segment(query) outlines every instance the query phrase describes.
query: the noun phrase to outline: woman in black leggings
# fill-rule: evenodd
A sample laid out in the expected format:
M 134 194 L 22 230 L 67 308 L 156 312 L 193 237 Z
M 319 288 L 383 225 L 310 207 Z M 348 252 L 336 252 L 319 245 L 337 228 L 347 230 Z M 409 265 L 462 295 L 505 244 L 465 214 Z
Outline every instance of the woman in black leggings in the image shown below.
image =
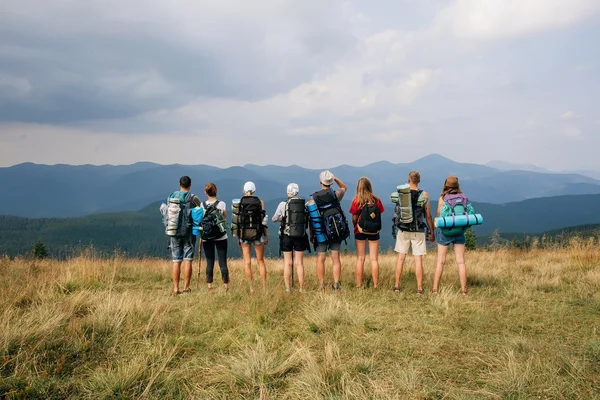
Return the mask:
M 227 233 L 225 232 L 222 237 L 215 239 L 203 241 L 202 245 L 206 260 L 206 280 L 209 291 L 211 290 L 213 281 L 215 258 L 215 248 L 217 254 L 220 270 L 224 285 L 225 290 L 228 290 L 229 278 L 229 274 L 227 264 L 227 250 L 228 246 Z M 207 196 L 207 201 L 202 203 L 201 207 L 206 208 L 214 205 L 223 216 L 226 221 L 226 203 L 217 199 L 217 186 L 213 183 L 208 183 L 205 187 L 205 193 Z

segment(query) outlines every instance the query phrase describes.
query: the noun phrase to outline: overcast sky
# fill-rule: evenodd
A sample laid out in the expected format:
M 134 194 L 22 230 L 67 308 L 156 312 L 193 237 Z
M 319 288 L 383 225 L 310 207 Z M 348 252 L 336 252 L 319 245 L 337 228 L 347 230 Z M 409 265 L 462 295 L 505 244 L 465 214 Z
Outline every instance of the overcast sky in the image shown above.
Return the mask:
M 249 163 L 326 167 L 342 164 L 361 165 L 380 160 L 404 163 L 435 152 L 459 161 L 483 163 L 496 159 L 519 163 L 531 163 L 557 170 L 576 169 L 600 169 L 600 0 L 254 0 L 2 0 L 0 7 L 0 165 L 7 166 L 22 162 L 86 164 L 122 164 L 140 161 L 228 166 Z

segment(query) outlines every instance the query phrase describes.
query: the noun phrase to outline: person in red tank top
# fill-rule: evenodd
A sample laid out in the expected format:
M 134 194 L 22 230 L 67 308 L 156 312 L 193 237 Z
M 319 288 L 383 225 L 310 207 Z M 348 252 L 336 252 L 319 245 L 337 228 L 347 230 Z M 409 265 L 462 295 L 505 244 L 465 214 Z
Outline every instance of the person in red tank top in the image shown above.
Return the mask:
M 358 288 L 362 286 L 367 243 L 368 242 L 373 284 L 373 288 L 377 288 L 379 284 L 379 271 L 378 256 L 380 241 L 380 233 L 370 234 L 363 233 L 359 228 L 359 222 L 363 208 L 369 205 L 374 206 L 379 210 L 380 216 L 384 211 L 384 207 L 380 199 L 373 194 L 372 186 L 370 181 L 367 177 L 363 177 L 358 180 L 356 194 L 349 211 L 352 215 L 352 219 L 354 230 L 357 257 L 356 272 L 356 287 Z

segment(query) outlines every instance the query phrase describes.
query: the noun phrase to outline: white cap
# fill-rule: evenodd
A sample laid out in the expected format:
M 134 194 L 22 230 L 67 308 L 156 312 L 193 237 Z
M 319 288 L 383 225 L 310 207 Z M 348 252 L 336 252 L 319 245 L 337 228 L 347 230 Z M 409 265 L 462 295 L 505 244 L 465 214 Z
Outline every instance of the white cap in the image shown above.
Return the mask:
M 244 186 L 244 192 L 256 193 L 256 187 L 254 183 L 250 181 L 248 182 L 246 182 Z
M 298 184 L 294 183 L 290 183 L 287 187 L 287 194 L 294 196 L 298 195 L 299 191 L 299 187 Z
M 335 180 L 335 176 L 328 170 L 327 170 L 320 173 L 320 181 L 323 185 L 327 186 L 331 186 L 334 182 Z

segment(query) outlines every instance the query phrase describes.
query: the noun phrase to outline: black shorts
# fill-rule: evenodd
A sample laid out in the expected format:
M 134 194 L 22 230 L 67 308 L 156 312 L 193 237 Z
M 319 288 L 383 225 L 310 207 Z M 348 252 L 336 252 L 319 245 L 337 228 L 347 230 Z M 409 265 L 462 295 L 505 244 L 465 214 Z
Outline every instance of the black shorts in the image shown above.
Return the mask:
M 355 240 L 363 241 L 368 240 L 372 241 L 376 241 L 380 240 L 380 234 L 378 233 L 374 235 L 369 235 L 361 233 L 355 233 L 354 238 L 355 236 Z
M 290 252 L 295 251 L 302 252 L 306 251 L 307 247 L 307 237 L 299 238 L 292 238 L 284 234 L 281 239 L 281 248 L 282 252 Z

